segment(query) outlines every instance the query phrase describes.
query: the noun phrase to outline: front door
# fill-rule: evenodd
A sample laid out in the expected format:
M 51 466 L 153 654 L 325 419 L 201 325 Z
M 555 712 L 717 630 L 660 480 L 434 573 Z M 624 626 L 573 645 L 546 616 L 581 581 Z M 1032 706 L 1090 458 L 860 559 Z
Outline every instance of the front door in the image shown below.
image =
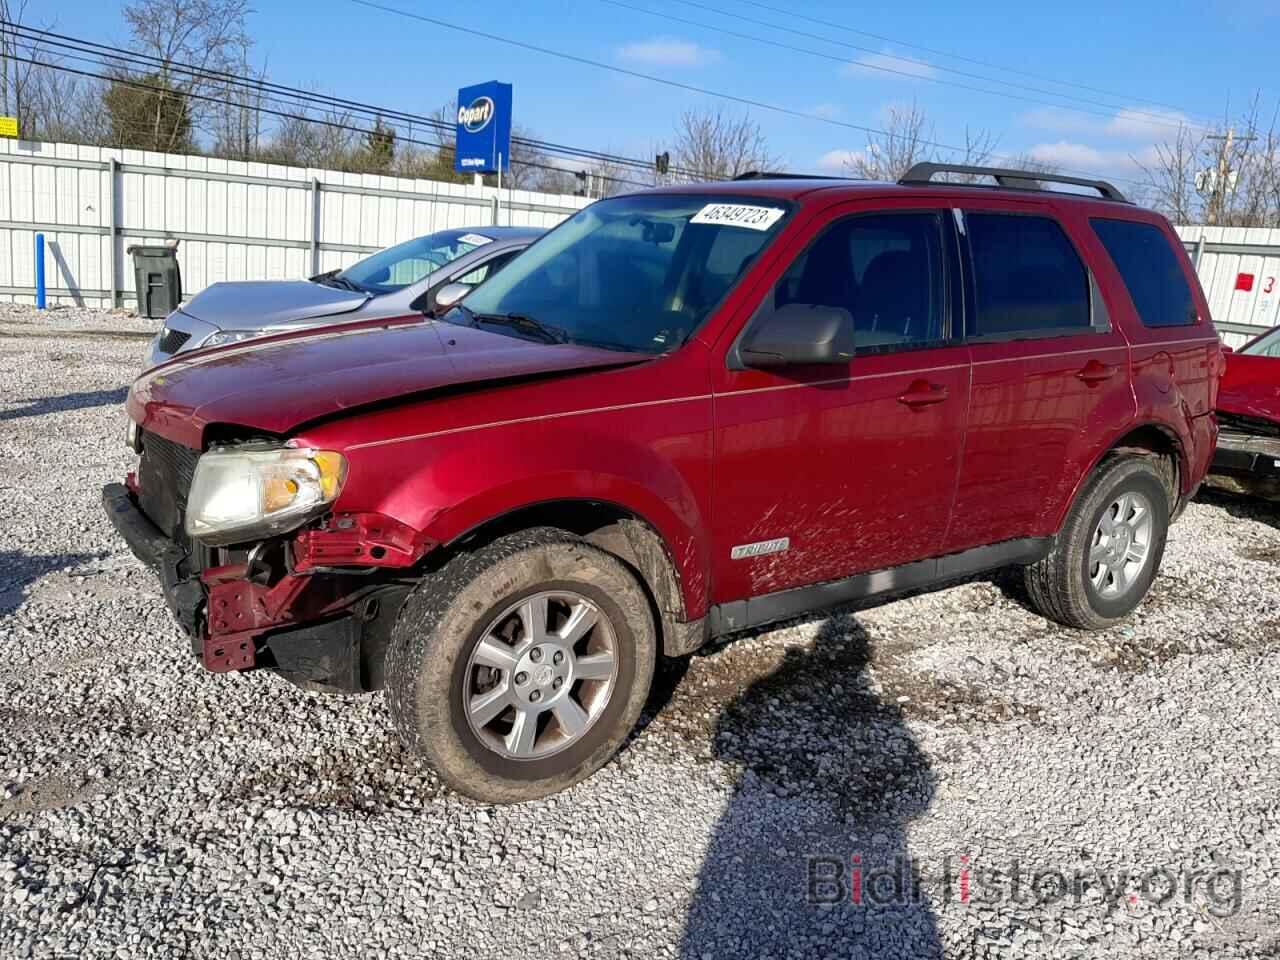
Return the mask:
M 873 214 L 848 204 L 837 218 L 822 217 L 789 264 L 784 258 L 762 282 L 761 301 L 752 318 L 791 303 L 814 304 L 848 310 L 855 328 L 855 354 L 848 364 L 736 370 L 731 359 L 713 380 L 715 413 L 714 597 L 724 602 L 873 571 L 937 554 L 946 535 L 961 450 L 969 377 L 966 348 L 950 339 L 954 240 L 951 212 L 904 204 L 886 213 L 881 202 Z

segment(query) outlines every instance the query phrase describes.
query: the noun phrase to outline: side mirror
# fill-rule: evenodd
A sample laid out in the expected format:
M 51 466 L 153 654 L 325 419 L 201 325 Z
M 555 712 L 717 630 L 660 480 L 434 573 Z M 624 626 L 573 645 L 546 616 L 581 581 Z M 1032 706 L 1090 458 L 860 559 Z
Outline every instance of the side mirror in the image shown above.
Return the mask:
M 441 287 L 435 294 L 433 298 L 435 309 L 442 310 L 451 307 L 464 298 L 473 288 L 470 284 L 458 282 L 452 282 Z
M 821 305 L 789 304 L 756 320 L 739 350 L 742 361 L 748 367 L 771 367 L 806 364 L 845 364 L 852 358 L 854 350 L 854 327 L 851 315 L 845 309 Z

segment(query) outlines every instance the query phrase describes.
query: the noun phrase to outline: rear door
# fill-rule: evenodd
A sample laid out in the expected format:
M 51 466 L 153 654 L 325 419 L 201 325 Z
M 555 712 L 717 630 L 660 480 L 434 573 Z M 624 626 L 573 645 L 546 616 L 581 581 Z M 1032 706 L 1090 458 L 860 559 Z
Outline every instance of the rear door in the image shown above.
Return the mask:
M 973 372 L 963 460 L 959 473 L 953 522 L 946 541 L 946 552 L 1053 532 L 1060 506 L 1069 499 L 1082 471 L 1109 425 L 1130 422 L 1134 410 L 1126 338 L 1111 322 L 1110 311 L 1077 246 L 1049 203 L 994 200 L 960 210 L 966 268 L 966 335 Z
M 950 210 L 899 201 L 887 212 L 883 202 L 844 205 L 801 238 L 797 254 L 774 265 L 744 308 L 755 316 L 788 304 L 815 304 L 848 310 L 856 329 L 856 353 L 848 364 L 735 370 L 732 357 L 715 376 L 715 595 L 719 603 L 876 570 L 935 555 L 940 550 L 949 520 L 962 439 L 968 380 L 966 349 L 951 337 L 955 253 Z

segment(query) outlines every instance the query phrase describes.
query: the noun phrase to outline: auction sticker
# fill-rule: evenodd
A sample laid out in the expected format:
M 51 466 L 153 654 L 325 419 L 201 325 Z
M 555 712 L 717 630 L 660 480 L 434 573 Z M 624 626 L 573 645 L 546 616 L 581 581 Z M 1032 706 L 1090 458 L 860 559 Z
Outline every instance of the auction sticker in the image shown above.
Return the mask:
M 491 238 L 481 235 L 473 233 L 468 233 L 459 237 L 459 242 L 466 243 L 475 246 L 481 246 L 491 242 Z
M 731 226 L 767 232 L 786 212 L 780 208 L 754 205 L 719 203 L 712 203 L 705 206 L 691 219 L 690 223 Z

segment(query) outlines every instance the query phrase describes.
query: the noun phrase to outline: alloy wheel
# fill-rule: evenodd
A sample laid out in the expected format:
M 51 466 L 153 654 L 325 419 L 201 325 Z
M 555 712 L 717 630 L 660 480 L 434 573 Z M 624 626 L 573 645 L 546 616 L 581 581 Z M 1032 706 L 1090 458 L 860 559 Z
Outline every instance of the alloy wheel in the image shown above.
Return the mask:
M 463 704 L 469 726 L 482 744 L 502 756 L 519 760 L 539 759 L 564 750 L 582 737 L 603 712 L 617 683 L 618 641 L 611 622 L 598 605 L 579 593 L 560 589 L 527 596 L 504 610 L 486 627 L 469 658 L 463 681 Z

